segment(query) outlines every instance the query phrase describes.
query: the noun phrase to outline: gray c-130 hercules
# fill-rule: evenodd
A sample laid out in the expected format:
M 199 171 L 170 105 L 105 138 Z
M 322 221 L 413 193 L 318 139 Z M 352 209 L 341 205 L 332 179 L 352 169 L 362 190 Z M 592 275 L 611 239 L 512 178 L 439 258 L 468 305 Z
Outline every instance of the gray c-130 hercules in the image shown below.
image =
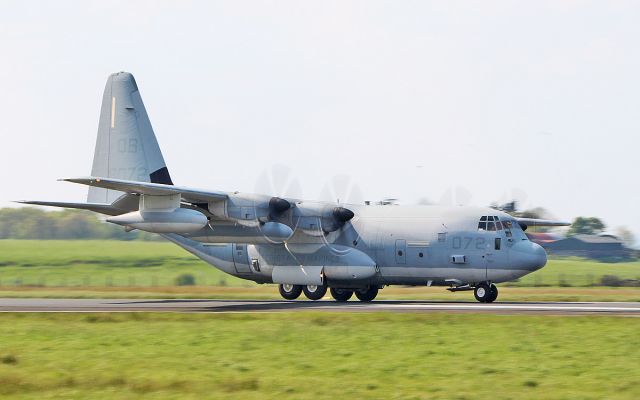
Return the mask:
M 87 203 L 70 203 L 39 201 L 23 201 L 28 204 L 84 209 L 107 215 L 107 221 L 124 227 L 157 233 L 212 265 L 232 275 L 260 283 L 277 283 L 282 296 L 292 301 L 303 293 L 311 300 L 322 299 L 328 290 L 336 301 L 348 301 L 354 293 L 360 301 L 373 301 L 381 287 L 388 285 L 446 286 L 450 291 L 473 290 L 477 301 L 494 302 L 498 294 L 497 283 L 516 279 L 544 266 L 547 259 L 543 248 L 527 239 L 524 230 L 528 225 L 551 226 L 569 225 L 563 222 L 517 218 L 492 208 L 343 204 L 278 197 L 273 195 L 203 190 L 174 185 L 162 155 L 134 78 L 130 73 L 120 72 L 109 76 L 104 93 L 91 176 L 63 180 L 90 186 Z

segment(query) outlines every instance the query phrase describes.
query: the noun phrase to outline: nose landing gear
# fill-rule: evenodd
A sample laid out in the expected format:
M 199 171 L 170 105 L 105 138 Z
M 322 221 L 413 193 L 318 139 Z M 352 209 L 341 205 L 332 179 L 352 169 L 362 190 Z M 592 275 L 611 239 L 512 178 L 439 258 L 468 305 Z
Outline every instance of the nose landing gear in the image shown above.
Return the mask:
M 474 295 L 477 301 L 484 303 L 489 303 L 493 302 L 497 299 L 498 295 L 498 287 L 494 284 L 490 284 L 486 282 L 483 282 L 475 286 Z

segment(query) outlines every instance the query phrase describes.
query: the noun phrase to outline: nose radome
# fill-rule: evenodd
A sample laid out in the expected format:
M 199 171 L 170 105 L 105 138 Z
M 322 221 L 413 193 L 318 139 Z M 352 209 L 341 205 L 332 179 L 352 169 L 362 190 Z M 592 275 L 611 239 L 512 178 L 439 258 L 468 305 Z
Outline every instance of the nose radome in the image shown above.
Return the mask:
M 531 272 L 539 269 L 546 265 L 547 259 L 546 251 L 538 244 L 527 241 L 522 241 L 515 244 L 512 248 L 512 261 L 521 267 Z
M 547 256 L 546 252 L 543 247 L 535 243 L 531 243 L 533 248 L 532 251 L 532 270 L 537 270 L 545 266 L 547 261 Z

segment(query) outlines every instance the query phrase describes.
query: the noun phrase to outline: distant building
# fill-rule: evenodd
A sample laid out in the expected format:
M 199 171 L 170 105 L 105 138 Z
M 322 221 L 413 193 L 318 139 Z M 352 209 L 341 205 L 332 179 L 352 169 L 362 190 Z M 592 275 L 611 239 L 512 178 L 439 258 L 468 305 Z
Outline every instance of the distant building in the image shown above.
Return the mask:
M 531 240 L 538 243 L 546 249 L 549 254 L 563 256 L 574 256 L 604 260 L 627 260 L 633 258 L 633 251 L 625 247 L 622 241 L 612 235 L 592 235 L 581 234 L 557 240 L 539 240 L 545 238 L 540 238 L 532 237 Z M 537 236 L 542 234 L 532 234 Z
M 548 244 L 559 240 L 563 239 L 563 236 L 550 232 L 528 232 L 527 230 L 526 234 L 529 239 L 533 242 L 538 244 L 544 247 Z

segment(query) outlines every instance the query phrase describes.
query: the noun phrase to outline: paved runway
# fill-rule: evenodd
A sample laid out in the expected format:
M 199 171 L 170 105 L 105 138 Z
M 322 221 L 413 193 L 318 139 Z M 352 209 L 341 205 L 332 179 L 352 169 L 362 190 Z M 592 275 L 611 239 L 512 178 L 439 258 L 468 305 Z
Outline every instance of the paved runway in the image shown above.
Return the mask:
M 376 301 L 369 303 L 353 301 L 343 303 L 327 300 L 313 302 L 309 301 L 259 300 L 210 300 L 170 299 L 18 299 L 6 298 L 0 300 L 0 312 L 116 312 L 135 311 L 158 312 L 263 312 L 308 311 L 371 312 L 381 311 L 394 312 L 456 312 L 479 313 L 516 314 L 576 314 L 632 315 L 640 317 L 640 303 L 628 302 L 498 302 L 490 304 L 484 304 L 472 302 L 403 301 Z

